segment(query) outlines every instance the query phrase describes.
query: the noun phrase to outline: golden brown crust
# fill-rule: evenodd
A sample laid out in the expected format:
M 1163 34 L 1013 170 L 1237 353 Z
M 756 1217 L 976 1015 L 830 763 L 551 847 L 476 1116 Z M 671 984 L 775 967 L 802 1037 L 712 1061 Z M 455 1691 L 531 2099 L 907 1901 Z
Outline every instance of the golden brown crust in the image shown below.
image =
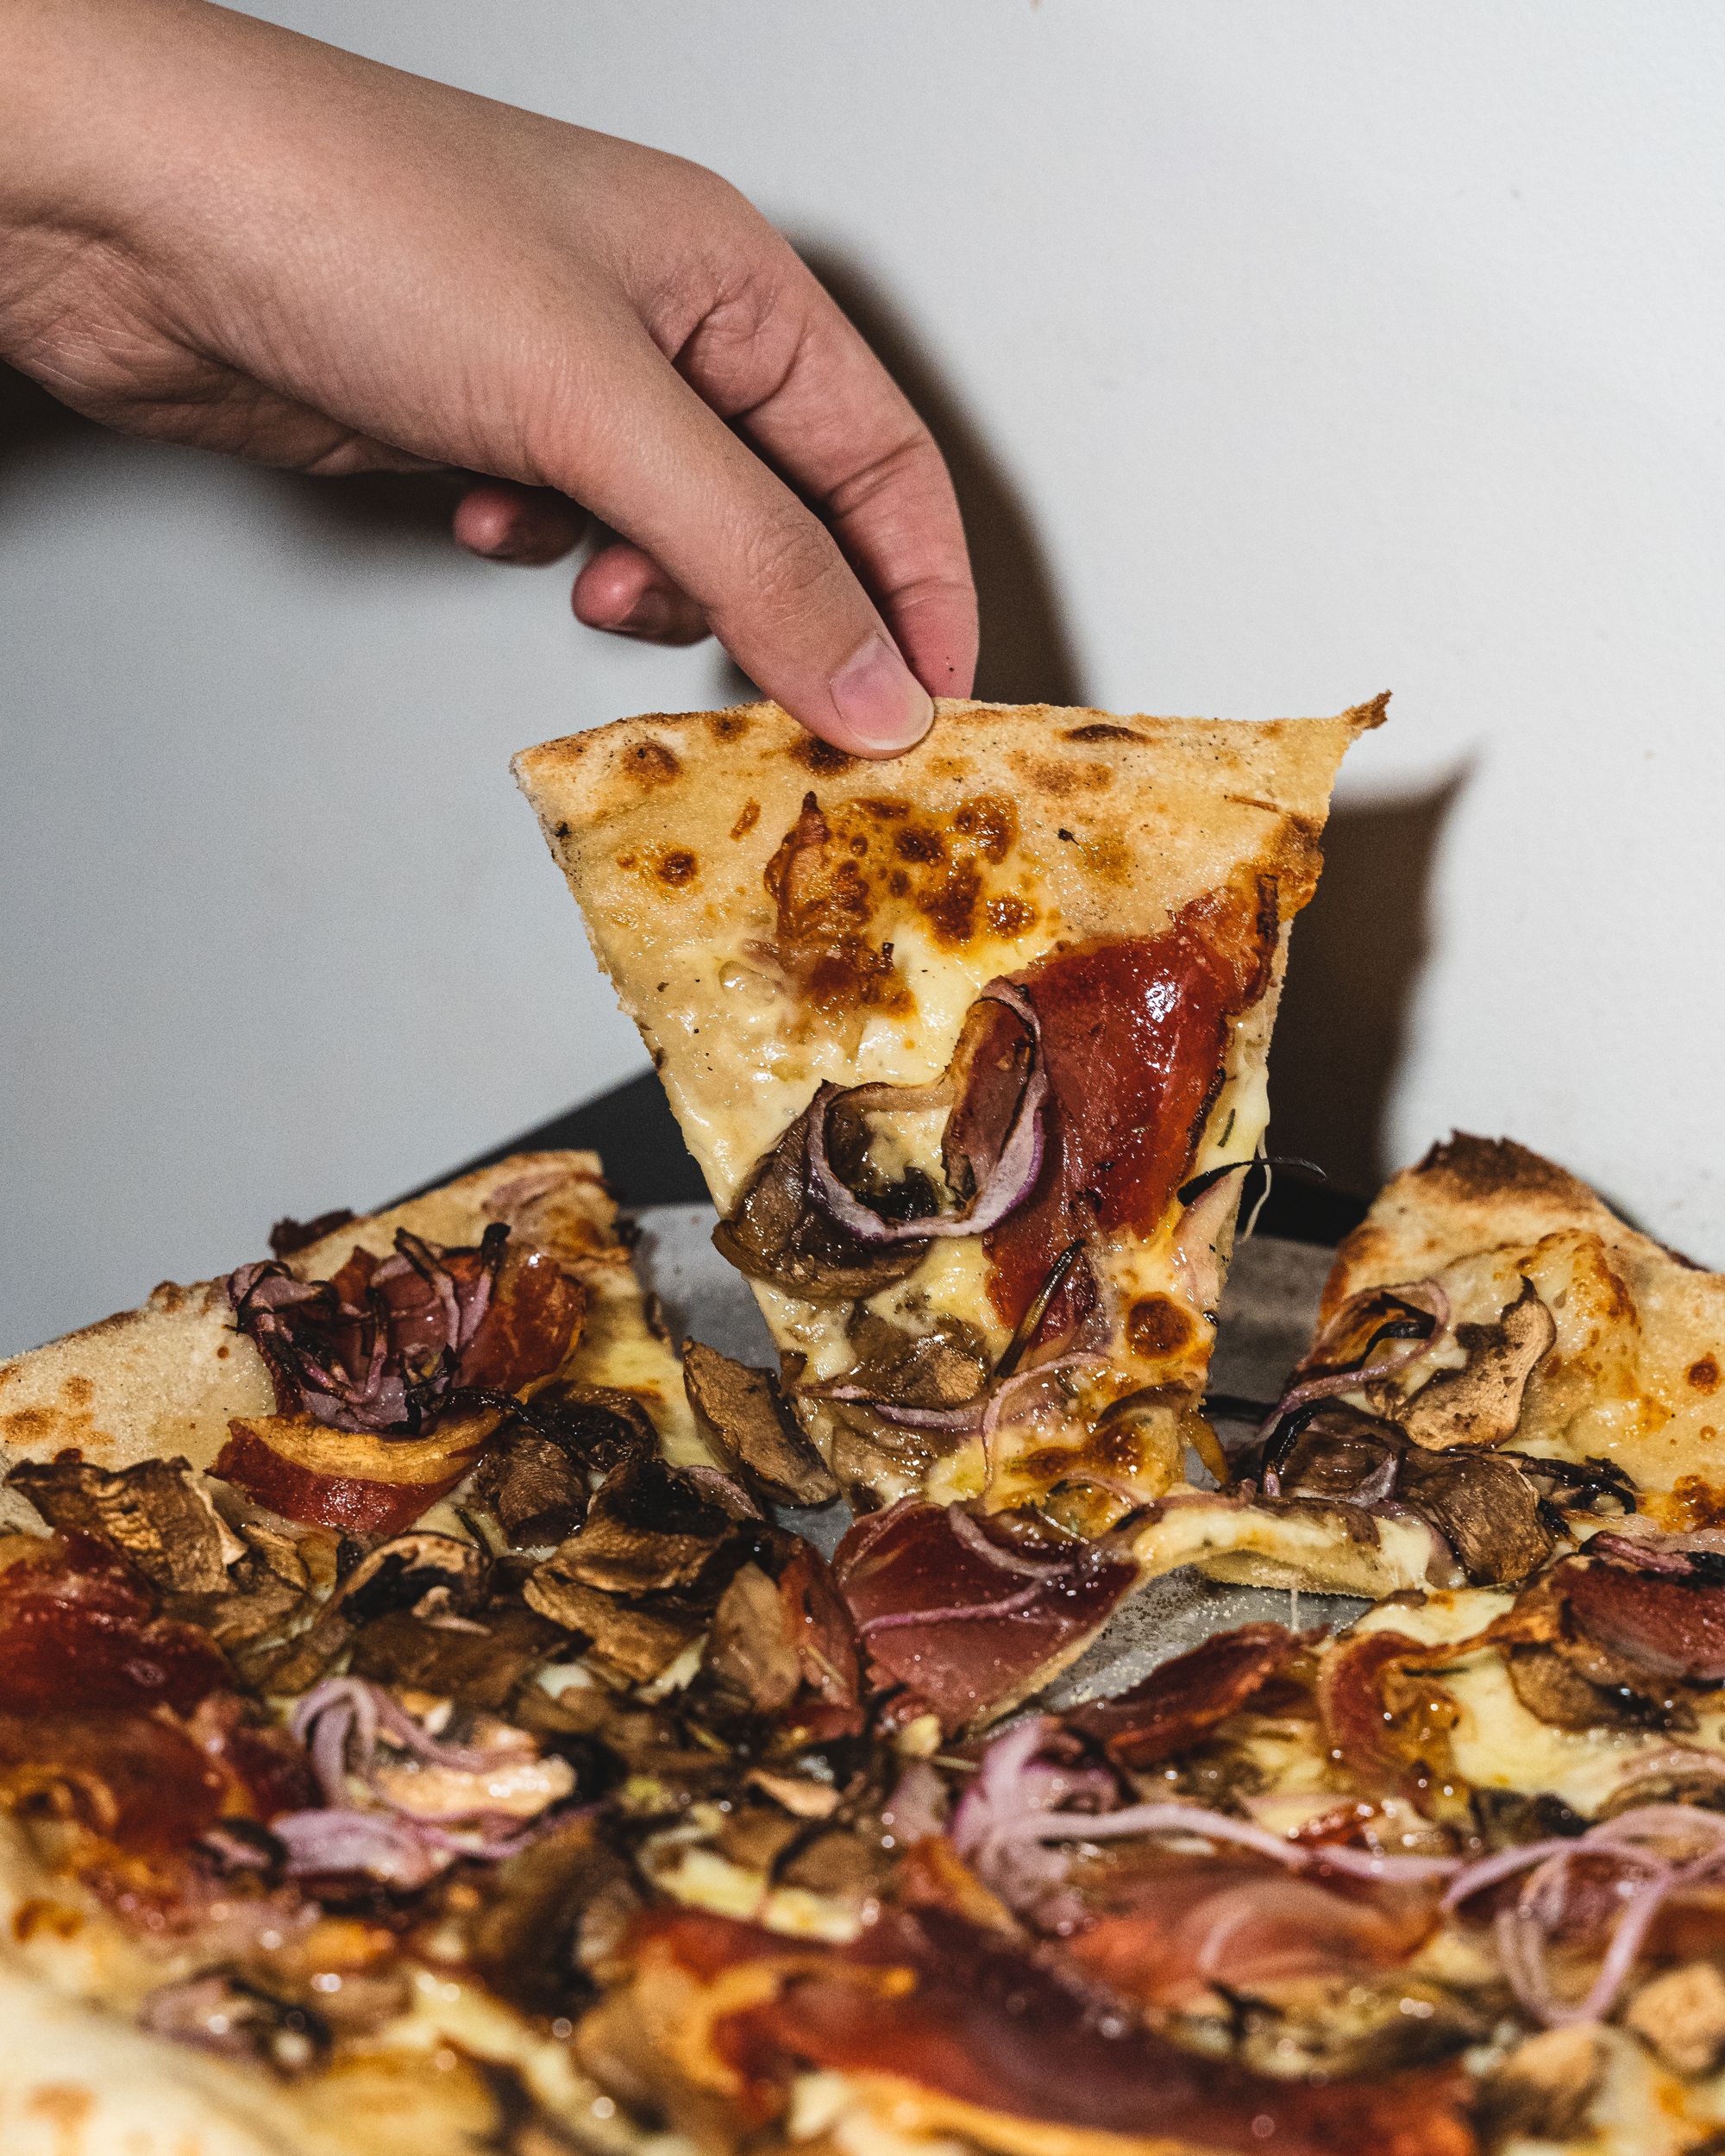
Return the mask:
M 1416 1165 L 1395 1175 L 1377 1197 L 1366 1219 L 1341 1243 L 1324 1292 L 1322 1314 L 1327 1319 L 1349 1295 L 1366 1288 L 1416 1277 L 1466 1253 L 1539 1242 L 1545 1235 L 1571 1230 L 1597 1235 L 1608 1246 L 1636 1247 L 1651 1256 L 1660 1247 L 1628 1225 L 1580 1179 L 1521 1144 L 1506 1138 L 1489 1139 L 1458 1131 L 1433 1146 Z

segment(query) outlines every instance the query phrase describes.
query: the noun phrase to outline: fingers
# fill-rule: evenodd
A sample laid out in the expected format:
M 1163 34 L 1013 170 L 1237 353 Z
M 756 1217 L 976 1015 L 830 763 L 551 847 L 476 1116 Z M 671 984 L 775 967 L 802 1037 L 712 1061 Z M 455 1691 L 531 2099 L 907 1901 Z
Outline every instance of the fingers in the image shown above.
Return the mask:
M 651 615 L 676 586 L 699 610 L 746 674 L 813 731 L 854 754 L 880 757 L 900 753 L 928 730 L 933 707 L 830 531 L 673 368 L 644 334 L 612 348 L 601 378 L 583 380 L 580 396 L 582 423 L 570 421 L 568 474 L 553 462 L 547 474 L 557 486 L 580 486 L 581 498 L 640 551 L 593 562 L 594 585 L 578 586 L 577 611 L 613 624 L 648 600 Z
M 467 489 L 456 506 L 452 524 L 453 536 L 465 548 L 491 561 L 530 566 L 545 565 L 566 555 L 577 543 L 586 520 L 581 511 L 568 498 L 549 490 L 528 488 L 501 481 L 485 480 Z
M 875 598 L 918 678 L 936 694 L 969 695 L 978 649 L 976 599 L 957 501 L 944 460 L 928 431 L 863 339 L 789 248 L 773 235 L 768 255 L 742 298 L 711 311 L 680 355 L 680 364 L 698 389 L 820 508 L 841 548 Z
M 700 607 L 677 587 L 649 557 L 627 542 L 617 542 L 598 550 L 578 575 L 571 595 L 574 613 L 585 625 L 667 645 L 690 645 L 704 640 L 709 632 L 707 621 Z

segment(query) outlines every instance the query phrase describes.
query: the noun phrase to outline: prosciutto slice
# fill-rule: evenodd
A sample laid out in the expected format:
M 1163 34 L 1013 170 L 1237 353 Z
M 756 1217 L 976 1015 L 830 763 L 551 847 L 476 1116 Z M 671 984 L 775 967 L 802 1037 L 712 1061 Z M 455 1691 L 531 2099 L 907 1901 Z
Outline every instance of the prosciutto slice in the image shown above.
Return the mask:
M 1725 1561 L 1713 1552 L 1689 1552 L 1675 1570 L 1667 1557 L 1655 1569 L 1638 1569 L 1613 1558 L 1565 1566 L 1561 1576 L 1568 1608 L 1576 1623 L 1592 1641 L 1655 1677 L 1710 1684 L 1725 1682 Z
M 1264 1622 L 1214 1636 L 1187 1653 L 1170 1658 L 1127 1692 L 1081 1708 L 1063 1717 L 1068 1726 L 1099 1740 L 1117 1764 L 1130 1770 L 1144 1770 L 1189 1747 L 1215 1727 L 1251 1703 L 1271 1681 L 1285 1671 L 1302 1646 L 1299 1637 L 1282 1626 Z
M 1256 881 L 1211 893 L 1189 905 L 1161 935 L 1112 940 L 1051 955 L 1013 981 L 1036 1016 L 1050 1090 L 1040 1175 L 1030 1199 L 987 1236 L 991 1299 L 1004 1323 L 1017 1325 L 1063 1249 L 1097 1231 L 1153 1232 L 1189 1171 L 1194 1147 L 1218 1082 L 1229 1021 L 1264 993 L 1280 932 L 1275 887 Z M 1048 1313 L 1051 1332 L 1076 1326 L 1083 1313 L 1076 1307 Z
M 1123 1557 L 1059 1533 L 1030 1513 L 977 1514 L 964 1506 L 944 1507 L 909 1499 L 853 1526 L 835 1553 L 834 1575 L 863 1644 L 875 1689 L 905 1687 L 917 1706 L 935 1713 L 944 1729 L 955 1730 L 1028 1693 L 1048 1666 L 1063 1660 L 1104 1621 L 1137 1579 L 1137 1567 Z
M 1111 2134 L 1226 2156 L 1474 2156 L 1476 2143 L 1461 2112 L 1462 2076 L 1441 2071 L 1319 2087 L 1270 2080 L 1179 2049 L 1000 1936 L 945 1910 L 888 1913 L 849 1947 L 822 1947 L 691 1909 L 656 1911 L 642 1921 L 636 1940 L 645 1965 L 709 1984 L 740 1969 L 782 1965 L 781 1984 L 728 1987 L 737 2005 L 716 2011 L 704 2034 L 716 2059 L 740 2081 L 742 2108 L 763 2124 L 781 2107 L 786 2084 L 801 2066 L 874 2076 L 1018 2122 Z

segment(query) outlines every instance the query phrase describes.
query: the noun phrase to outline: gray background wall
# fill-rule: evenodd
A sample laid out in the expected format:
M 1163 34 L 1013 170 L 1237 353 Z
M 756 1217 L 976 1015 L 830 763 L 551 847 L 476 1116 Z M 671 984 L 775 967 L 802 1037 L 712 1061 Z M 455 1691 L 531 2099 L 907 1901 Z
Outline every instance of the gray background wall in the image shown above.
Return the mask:
M 1725 1264 L 1725 962 L 1721 959 L 1725 249 L 1725 14 L 1669 0 L 278 0 L 274 18 L 401 65 L 681 152 L 720 167 L 784 224 L 863 317 L 947 437 L 984 573 L 988 691 L 1245 717 L 1328 711 L 1389 686 L 1394 722 L 1349 764 L 1324 892 L 1301 931 L 1277 1063 L 1278 1138 L 1362 1186 L 1452 1125 L 1517 1133 L 1595 1178 L 1661 1233 Z M 254 1254 L 275 1215 L 386 1198 L 642 1066 L 504 767 L 517 746 L 632 710 L 705 704 L 730 693 L 715 654 L 662 655 L 585 636 L 567 615 L 565 573 L 508 572 L 455 557 L 413 488 L 299 482 L 107 438 L 19 399 L 0 440 L 0 722 L 4 727 L 0 1351 Z

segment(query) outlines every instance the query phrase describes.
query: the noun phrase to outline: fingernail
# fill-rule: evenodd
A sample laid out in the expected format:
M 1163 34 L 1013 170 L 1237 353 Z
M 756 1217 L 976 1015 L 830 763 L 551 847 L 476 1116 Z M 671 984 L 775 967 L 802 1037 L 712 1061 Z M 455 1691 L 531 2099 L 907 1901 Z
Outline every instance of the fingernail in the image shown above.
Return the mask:
M 850 737 L 849 745 L 862 755 L 892 755 L 910 749 L 927 733 L 933 719 L 933 704 L 892 645 L 878 633 L 871 636 L 829 684 L 831 698 Z
M 662 636 L 673 628 L 675 618 L 675 606 L 670 594 L 650 584 L 643 589 L 629 611 L 615 626 L 621 633 L 646 637 Z

